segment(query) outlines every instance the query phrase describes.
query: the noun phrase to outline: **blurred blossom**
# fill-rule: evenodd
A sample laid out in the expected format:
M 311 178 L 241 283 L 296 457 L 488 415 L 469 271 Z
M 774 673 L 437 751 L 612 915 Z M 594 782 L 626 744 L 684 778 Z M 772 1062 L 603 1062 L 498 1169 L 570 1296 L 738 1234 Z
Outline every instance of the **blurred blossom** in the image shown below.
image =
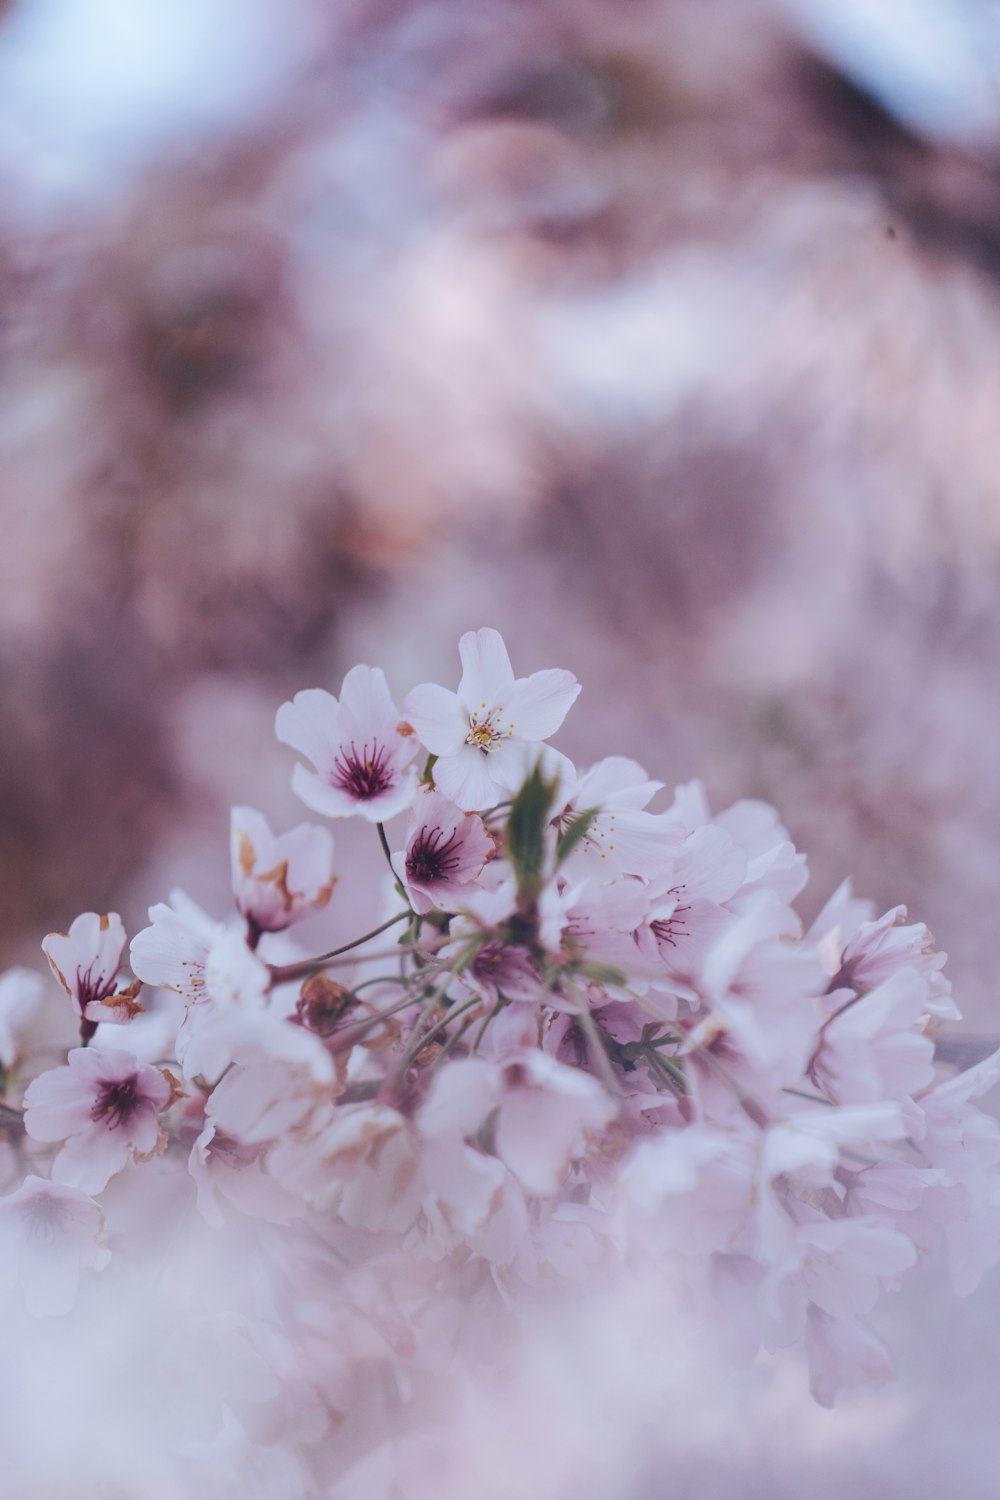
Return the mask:
M 225 856 L 231 804 L 245 810 L 258 862 L 235 873 L 245 915 L 281 890 L 286 831 L 302 823 L 273 711 L 302 691 L 334 694 L 354 661 L 381 663 L 395 704 L 424 680 L 456 686 L 455 640 L 485 620 L 499 627 L 523 678 L 559 663 L 601 708 L 569 714 L 563 745 L 581 766 L 621 762 L 620 807 L 632 852 L 663 830 L 637 790 L 703 777 L 713 806 L 760 797 L 776 804 L 813 869 L 802 917 L 835 911 L 845 943 L 868 928 L 838 884 L 848 869 L 882 913 L 904 904 L 947 952 L 955 998 L 975 1031 L 999 1033 L 989 935 L 1000 896 L 999 655 L 1000 27 L 992 0 L 542 0 L 348 0 L 9 0 L 0 16 L 0 896 L 4 963 L 43 969 L 38 944 L 85 912 L 119 912 L 130 935 L 177 884 L 196 899 L 158 912 L 133 952 L 151 984 L 193 977 L 233 1002 L 218 1025 L 196 1006 L 180 1037 L 186 1080 L 232 1068 L 215 1115 L 191 1101 L 168 1157 L 117 1172 L 57 1274 L 84 1287 L 68 1339 L 35 1327 L 12 1295 L 3 1439 L 13 1493 L 35 1496 L 187 1495 L 193 1471 L 224 1496 L 378 1495 L 394 1473 L 362 1440 L 414 1397 L 405 1380 L 386 1387 L 372 1348 L 403 1348 L 406 1318 L 428 1293 L 414 1266 L 360 1264 L 352 1312 L 323 1301 L 288 1250 L 286 1183 L 269 1176 L 270 1145 L 235 1131 L 312 1108 L 317 1086 L 357 1091 L 294 1165 L 306 1187 L 362 1143 L 406 1174 L 412 1158 L 396 1112 L 367 1098 L 371 1077 L 315 1050 L 351 1002 L 334 986 L 314 1030 L 260 1011 L 267 967 L 335 946 L 388 917 L 393 880 L 369 825 L 337 822 L 337 895 L 326 907 L 328 841 L 312 832 L 292 937 L 264 930 L 259 957 L 245 953 Z M 876 1333 L 901 1351 L 902 1385 L 852 1398 L 833 1415 L 811 1408 L 782 1355 L 733 1381 L 728 1342 L 747 1338 L 735 1272 L 726 1286 L 732 1325 L 716 1350 L 682 1287 L 639 1274 L 549 1308 L 508 1367 L 439 1371 L 422 1437 L 402 1425 L 393 1437 L 412 1492 L 652 1500 L 668 1477 L 706 1496 L 991 1493 L 996 1293 L 988 1280 L 973 1310 L 932 1314 L 933 1271 L 883 1304 Z M 898 1033 L 911 1012 L 945 1006 L 936 971 L 909 982 L 878 973 L 877 1013 L 845 1012 L 809 1064 L 849 1108 L 926 1073 L 928 1037 Z M 451 890 L 484 884 L 461 941 L 514 906 L 480 826 L 456 813 L 389 831 L 394 871 L 433 927 Z M 493 1156 L 487 1169 L 441 1147 L 433 1164 L 437 1229 L 460 1209 L 501 1261 L 527 1212 L 514 1169 Z M 680 975 L 746 871 L 713 859 L 712 834 L 687 857 L 698 910 L 664 884 L 643 936 L 643 955 Z M 55 979 L 8 975 L 5 1067 L 45 1076 L 78 1024 Z M 614 829 L 610 805 L 570 856 L 566 904 L 545 914 L 601 963 L 587 872 Z M 338 1490 L 279 1435 L 308 1443 L 355 1408 L 367 1422 Z M 481 953 L 459 982 L 469 998 L 537 985 L 536 960 L 517 947 Z M 808 1338 L 831 1372 L 885 1358 L 866 1332 L 809 1314 Z M 490 1317 L 464 1286 L 435 1304 L 435 1350 L 473 1342 Z M 160 998 L 125 1036 L 139 1067 L 157 1060 L 178 1017 Z M 158 1294 L 104 1265 L 104 1248 L 141 1231 Z M 564 1268 L 597 1253 L 583 1213 L 558 1220 L 546 1248 Z M 481 1052 L 495 1104 L 498 1047 L 525 1043 L 520 997 Z M 40 1442 L 31 1384 L 51 1389 L 63 1446 Z M 245 1319 L 282 1284 L 290 1299 L 252 1350 Z M 9 1196 L 39 1162 L 4 1139 L 0 1186 Z M 470 842 L 459 874 L 417 870 L 453 833 Z M 209 1240 L 194 1199 L 216 1221 L 253 1209 L 264 1222 Z M 857 1259 L 895 1274 L 899 1244 L 860 1237 Z M 281 1037 L 287 1094 L 271 1097 L 259 1060 Z M 392 1216 L 366 1177 L 347 1214 Z M 952 1247 L 959 1275 L 978 1272 L 977 1229 Z M 595 782 L 563 772 L 567 822 Z M 307 1346 L 332 1409 L 295 1373 Z M 166 1451 L 162 1406 L 170 1404 L 183 1452 Z M 827 1246 L 795 1246 L 822 1281 Z M 11 1254 L 24 1226 L 5 1199 Z M 124 1416 L 101 1393 L 137 1392 Z

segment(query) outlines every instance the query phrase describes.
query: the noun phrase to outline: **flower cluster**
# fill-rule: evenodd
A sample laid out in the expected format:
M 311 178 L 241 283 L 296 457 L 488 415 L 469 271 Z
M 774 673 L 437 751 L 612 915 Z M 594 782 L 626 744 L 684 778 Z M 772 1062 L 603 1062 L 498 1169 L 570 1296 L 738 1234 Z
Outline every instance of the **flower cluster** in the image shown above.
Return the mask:
M 301 692 L 277 712 L 277 736 L 301 755 L 292 786 L 314 811 L 374 822 L 388 865 L 373 930 L 314 957 L 287 930 L 328 907 L 337 880 L 331 831 L 307 824 L 276 837 L 261 814 L 240 806 L 232 812 L 233 917 L 217 922 L 178 891 L 131 941 L 132 981 L 118 980 L 126 938 L 119 917 L 85 914 L 42 946 L 81 1023 L 80 1043 L 61 1065 L 38 1072 L 27 1039 L 40 981 L 21 970 L 0 981 L 4 1127 L 33 1170 L 0 1204 L 0 1266 L 33 1312 L 64 1312 L 87 1277 L 129 1255 L 128 1235 L 107 1233 L 108 1198 L 151 1171 L 172 1203 L 189 1203 L 211 1229 L 273 1230 L 286 1258 L 321 1266 L 307 1314 L 272 1306 L 244 1334 L 298 1414 L 303 1444 L 332 1443 L 354 1408 L 353 1369 L 387 1366 L 398 1402 L 440 1376 L 455 1342 L 454 1303 L 502 1324 L 538 1296 L 627 1264 L 731 1329 L 746 1353 L 804 1342 L 816 1398 L 889 1374 L 888 1357 L 866 1315 L 909 1268 L 943 1244 L 958 1292 L 968 1292 L 1000 1254 L 1000 1127 L 976 1102 L 1000 1078 L 1000 1053 L 956 1074 L 938 1033 L 959 1015 L 928 931 L 897 908 L 880 917 L 844 883 L 806 931 L 793 906 L 808 873 L 772 808 L 749 800 L 713 815 L 698 782 L 680 787 L 662 811 L 650 807 L 664 788 L 633 761 L 615 755 L 582 772 L 549 744 L 580 690 L 571 673 L 554 669 L 516 679 L 499 633 L 485 628 L 462 637 L 459 689 L 418 685 L 397 708 L 381 670 L 353 667 L 338 698 L 320 689 Z M 310 1336 L 318 1298 L 334 1338 Z M 349 1460 L 323 1459 L 329 1476 Z

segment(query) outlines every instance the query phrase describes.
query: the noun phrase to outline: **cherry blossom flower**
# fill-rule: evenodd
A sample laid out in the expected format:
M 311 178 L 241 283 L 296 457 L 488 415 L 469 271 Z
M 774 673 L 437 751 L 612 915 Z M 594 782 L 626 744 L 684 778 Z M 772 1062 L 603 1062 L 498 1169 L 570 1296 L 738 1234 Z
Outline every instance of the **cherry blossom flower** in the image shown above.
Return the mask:
M 205 990 L 207 966 L 213 946 L 225 932 L 224 926 L 214 921 L 181 891 L 173 891 L 169 904 L 157 903 L 149 909 L 150 926 L 142 930 L 131 940 L 130 953 L 133 969 L 144 983 L 174 990 L 188 1001 L 201 999 Z
M 0 1200 L 0 1272 L 30 1278 L 39 1234 L 61 1247 L 38 1260 L 37 1305 L 68 1306 L 82 1266 L 99 1264 L 102 1211 L 130 1287 L 171 1213 L 198 1202 L 190 1239 L 251 1289 L 252 1315 L 232 1321 L 197 1273 L 184 1233 L 172 1234 L 162 1282 L 184 1287 L 179 1341 L 192 1334 L 190 1302 L 254 1369 L 254 1394 L 229 1374 L 251 1458 L 278 1433 L 293 1462 L 338 1484 L 365 1445 L 373 1375 L 412 1413 L 415 1443 L 424 1442 L 423 1415 L 466 1357 L 472 1370 L 497 1359 L 509 1331 L 547 1295 L 589 1297 L 622 1266 L 642 1278 L 652 1324 L 683 1304 L 698 1328 L 724 1323 L 741 1358 L 796 1342 L 805 1347 L 817 1400 L 887 1375 L 890 1359 L 864 1318 L 912 1265 L 942 1246 L 960 1293 L 1000 1259 L 1000 1125 L 980 1104 L 1000 1076 L 1000 1054 L 955 1077 L 935 1035 L 955 1008 L 928 931 L 896 908 L 881 917 L 843 885 L 806 933 L 794 905 L 807 869 L 773 809 L 749 800 L 713 815 L 699 782 L 679 787 L 667 813 L 647 811 L 658 786 L 634 761 L 610 755 L 582 775 L 545 741 L 578 692 L 570 673 L 544 672 L 517 682 L 496 631 L 465 635 L 459 693 L 424 685 L 407 700 L 413 724 L 401 722 L 380 672 L 356 667 L 340 695 L 302 693 L 279 712 L 278 731 L 316 766 L 295 771 L 298 792 L 323 811 L 377 821 L 413 804 L 403 848 L 389 857 L 411 905 L 314 960 L 281 931 L 327 902 L 332 884 L 332 837 L 307 825 L 277 838 L 257 812 L 233 809 L 233 884 L 242 920 L 220 923 L 176 892 L 131 944 L 138 979 L 174 993 L 134 1026 L 132 1052 L 106 1050 L 95 1020 L 113 1009 L 124 935 L 117 918 L 88 914 L 46 951 L 100 1046 L 80 1049 L 26 1087 L 5 1076 L 3 1171 L 15 1173 L 22 1118 L 34 1161 L 52 1156 L 52 1179 Z M 0 1063 L 17 1056 L 37 985 L 0 979 Z M 433 787 L 416 789 L 417 732 L 432 756 Z M 173 1058 L 188 1082 L 185 1107 L 174 1109 Z
M 111 1257 L 102 1243 L 104 1223 L 100 1207 L 75 1187 L 29 1175 L 15 1192 L 0 1200 L 0 1276 L 18 1286 L 28 1312 L 35 1316 L 57 1316 L 70 1311 L 76 1299 L 80 1273 L 86 1269 L 103 1270 Z
M 280 836 L 274 836 L 264 816 L 247 807 L 233 807 L 231 815 L 231 859 L 233 887 L 237 908 L 246 919 L 253 947 L 263 932 L 279 932 L 328 905 L 337 879 L 333 872 L 333 839 L 328 829 L 306 823 Z
M 25 1093 L 25 1129 L 35 1141 L 65 1143 L 53 1163 L 53 1180 L 89 1193 L 100 1192 L 111 1178 L 136 1157 L 155 1152 L 161 1141 L 159 1116 L 173 1098 L 173 1085 L 160 1069 L 139 1063 L 133 1055 L 122 1050 L 77 1049 L 70 1051 L 67 1064 L 37 1076 Z
M 214 1121 L 208 1120 L 192 1147 L 188 1166 L 196 1185 L 199 1210 L 210 1225 L 220 1228 L 226 1221 L 225 1207 L 250 1217 L 284 1224 L 302 1212 L 300 1199 L 286 1190 L 266 1168 L 266 1146 L 259 1143 L 247 1144 L 221 1130 Z
M 559 669 L 547 669 L 516 680 L 504 642 L 497 630 L 485 628 L 464 634 L 458 646 L 463 670 L 457 693 L 431 683 L 413 688 L 405 700 L 407 716 L 425 746 L 435 757 L 434 783 L 447 798 L 468 812 L 482 810 L 507 797 L 519 784 L 526 768 L 525 747 L 544 741 L 557 731 L 581 689 L 572 673 Z
M 557 1191 L 573 1154 L 583 1148 L 586 1134 L 603 1132 L 617 1112 L 616 1103 L 596 1081 L 579 1070 L 570 1068 L 538 1051 L 527 1050 L 498 1063 L 473 1060 L 441 1070 L 419 1115 L 420 1130 L 427 1136 L 460 1138 L 474 1135 L 491 1111 L 497 1111 L 494 1133 L 496 1152 L 529 1193 L 548 1194 Z
M 56 977 L 73 1002 L 75 1010 L 82 1020 L 93 1025 L 103 1022 L 125 1024 L 143 1009 L 135 999 L 141 984 L 135 982 L 116 994 L 116 986 L 127 935 L 118 914 L 83 913 L 74 920 L 68 933 L 49 933 L 43 941 L 42 948 Z
M 474 888 L 476 879 L 496 851 L 496 842 L 478 816 L 466 814 L 432 788 L 417 797 L 405 850 L 393 855 L 393 867 L 406 886 L 414 909 L 423 915 L 435 907 L 457 911 Z
M 881 984 L 859 997 L 849 990 L 835 991 L 830 1000 L 840 1002 L 821 1029 L 820 1040 L 809 1066 L 810 1076 L 834 1103 L 852 1104 L 883 1099 L 901 1100 L 914 1096 L 933 1082 L 934 1043 L 922 1033 L 927 1011 L 928 984 L 915 969 L 899 969 Z
M 381 670 L 357 665 L 345 676 L 339 699 L 322 689 L 302 690 L 277 711 L 276 736 L 313 763 L 312 773 L 300 764 L 294 768 L 292 788 L 310 808 L 334 818 L 358 814 L 372 822 L 386 821 L 408 806 L 415 787 L 415 772 L 412 763 L 418 751 L 414 731 L 397 710 Z
M 663 783 L 649 780 L 641 766 L 626 757 L 610 756 L 594 765 L 584 775 L 561 779 L 560 796 L 566 799 L 556 822 L 561 831 L 569 827 L 575 817 L 587 812 L 594 813 L 586 831 L 565 860 L 563 869 L 568 878 L 578 881 L 589 878 L 607 882 L 629 875 L 650 879 L 663 872 L 680 837 L 675 824 L 666 814 L 653 814 L 644 810 Z
M 39 1016 L 45 988 L 42 978 L 33 971 L 23 968 L 13 968 L 0 975 L 0 1064 L 6 1072 L 14 1068 L 22 1055 L 27 1033 Z
M 266 1009 L 272 979 L 268 968 L 251 950 L 241 932 L 214 921 L 180 891 L 173 892 L 170 905 L 160 903 L 150 908 L 151 925 L 137 934 L 132 943 L 132 965 L 145 981 L 178 992 L 186 1002 L 186 1011 L 177 1034 L 176 1055 L 189 1079 L 203 1073 L 207 1078 L 217 1078 L 231 1062 L 239 1045 L 262 1028 L 281 1029 L 281 1020 Z

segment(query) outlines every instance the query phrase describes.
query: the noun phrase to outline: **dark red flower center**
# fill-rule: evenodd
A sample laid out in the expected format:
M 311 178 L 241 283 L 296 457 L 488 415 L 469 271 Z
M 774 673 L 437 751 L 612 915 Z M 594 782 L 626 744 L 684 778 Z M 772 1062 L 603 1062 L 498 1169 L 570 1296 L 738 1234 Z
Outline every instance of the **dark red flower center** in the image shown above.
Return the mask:
M 348 747 L 343 745 L 335 759 L 331 779 L 333 786 L 360 800 L 369 800 L 382 794 L 392 786 L 393 776 L 386 748 L 373 741 L 370 746 L 366 741 L 359 751 L 354 742 Z
M 93 1121 L 103 1123 L 111 1130 L 127 1124 L 143 1102 L 137 1073 L 123 1079 L 103 1082 L 100 1086 L 89 1116 Z
M 107 976 L 98 971 L 95 976 L 94 971 L 96 960 L 85 971 L 77 973 L 77 988 L 81 1011 L 85 1010 L 88 1004 L 103 1001 L 114 991 L 116 975 Z
M 441 827 L 425 827 L 420 830 L 407 856 L 406 869 L 408 879 L 413 883 L 431 883 L 449 878 L 460 865 L 462 843 L 457 832 L 453 832 L 446 838 Z

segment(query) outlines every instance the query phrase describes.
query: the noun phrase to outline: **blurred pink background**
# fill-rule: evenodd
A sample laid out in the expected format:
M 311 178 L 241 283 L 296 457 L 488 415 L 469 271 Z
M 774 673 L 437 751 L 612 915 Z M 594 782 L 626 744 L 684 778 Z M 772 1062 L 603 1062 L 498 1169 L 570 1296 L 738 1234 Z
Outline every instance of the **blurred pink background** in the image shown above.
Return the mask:
M 701 775 L 716 805 L 749 794 L 774 801 L 811 863 L 808 916 L 846 873 L 884 908 L 902 902 L 937 935 L 972 1029 L 1000 1033 L 991 942 L 1000 895 L 1000 53 L 1000 20 L 988 0 L 543 0 L 532 6 L 501 0 L 11 0 L 0 11 L 0 931 L 3 963 L 36 962 L 40 937 L 84 909 L 120 909 L 131 931 L 174 883 L 220 913 L 228 898 L 228 805 L 251 802 L 280 825 L 300 820 L 272 714 L 300 686 L 336 686 L 355 660 L 384 665 L 399 697 L 417 680 L 453 680 L 459 631 L 486 623 L 504 631 L 519 670 L 566 665 L 585 687 L 559 745 L 579 760 L 631 753 L 668 785 Z M 982 1489 L 999 1310 L 995 1284 L 929 1340 L 916 1292 L 898 1312 L 895 1342 L 915 1341 L 903 1394 L 863 1398 L 854 1417 L 871 1496 Z M 368 915 L 355 873 L 377 868 L 363 829 L 336 830 L 344 871 L 329 922 L 337 935 Z M 838 1493 L 771 1457 L 740 1493 Z

